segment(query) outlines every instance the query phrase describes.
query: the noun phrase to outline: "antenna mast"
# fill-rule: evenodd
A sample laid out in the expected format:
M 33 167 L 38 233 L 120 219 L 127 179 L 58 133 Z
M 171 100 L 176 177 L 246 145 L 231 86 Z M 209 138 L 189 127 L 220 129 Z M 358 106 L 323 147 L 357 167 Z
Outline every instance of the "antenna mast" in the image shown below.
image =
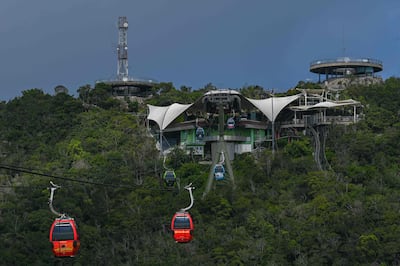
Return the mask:
M 127 37 L 128 23 L 127 19 L 124 15 L 123 17 L 119 17 L 118 26 L 119 31 L 118 44 L 117 50 L 118 58 L 118 63 L 117 76 L 118 80 L 124 81 L 128 81 L 128 50 Z
M 342 27 L 342 45 L 343 59 L 346 55 L 346 49 L 345 44 L 344 29 L 344 24 Z

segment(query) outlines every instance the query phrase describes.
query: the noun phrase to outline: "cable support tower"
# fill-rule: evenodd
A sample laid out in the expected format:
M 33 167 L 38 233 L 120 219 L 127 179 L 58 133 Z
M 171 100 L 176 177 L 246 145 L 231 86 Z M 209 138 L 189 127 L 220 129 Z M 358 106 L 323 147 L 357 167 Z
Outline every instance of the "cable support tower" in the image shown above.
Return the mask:
M 212 162 L 205 190 L 203 193 L 203 199 L 207 194 L 211 190 L 214 179 L 214 169 L 219 159 L 227 166 L 227 170 L 233 189 L 235 189 L 234 175 L 229 157 L 229 153 L 227 151 L 226 143 L 224 139 L 224 114 L 223 103 L 219 102 L 218 104 L 219 122 L 218 126 L 219 130 L 219 136 L 214 154 Z

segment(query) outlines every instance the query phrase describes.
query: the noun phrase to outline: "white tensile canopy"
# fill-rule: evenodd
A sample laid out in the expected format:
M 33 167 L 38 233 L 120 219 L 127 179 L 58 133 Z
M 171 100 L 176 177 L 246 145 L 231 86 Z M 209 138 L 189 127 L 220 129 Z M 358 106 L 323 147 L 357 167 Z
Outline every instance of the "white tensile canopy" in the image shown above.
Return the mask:
M 245 98 L 250 102 L 262 112 L 271 121 L 275 121 L 276 118 L 279 114 L 287 105 L 301 97 L 302 94 L 299 94 L 290 96 L 282 97 L 271 97 L 266 99 L 262 99 L 260 100 Z
M 295 106 L 290 109 L 295 110 L 297 110 L 304 111 L 312 109 L 320 109 L 335 108 L 345 106 L 356 106 L 361 105 L 361 103 L 357 101 L 350 99 L 346 100 L 340 101 L 328 101 L 322 102 L 312 105 Z
M 156 122 L 161 130 L 166 129 L 176 118 L 193 105 L 194 104 L 183 104 L 175 103 L 168 106 L 160 106 L 148 105 L 149 111 L 148 119 Z M 247 100 L 253 105 L 261 111 L 270 121 L 274 121 L 279 114 L 287 105 L 296 100 L 302 95 L 297 93 L 297 95 L 282 97 L 272 97 L 265 99 L 259 100 L 255 99 L 245 98 Z
M 156 122 L 161 130 L 163 130 L 169 126 L 175 119 L 192 105 L 193 104 L 184 104 L 174 103 L 174 104 L 167 106 L 160 106 L 148 105 L 149 109 L 149 114 L 147 118 Z

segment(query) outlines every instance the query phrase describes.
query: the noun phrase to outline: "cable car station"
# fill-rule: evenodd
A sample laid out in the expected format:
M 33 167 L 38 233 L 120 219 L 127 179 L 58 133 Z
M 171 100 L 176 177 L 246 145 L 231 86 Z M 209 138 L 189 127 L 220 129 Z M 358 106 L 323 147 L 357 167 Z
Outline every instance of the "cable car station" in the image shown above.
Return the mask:
M 351 99 L 345 100 L 336 100 L 338 91 L 330 91 L 329 88 L 317 90 L 298 89 L 296 94 L 288 96 L 277 96 L 271 93 L 267 99 L 251 99 L 243 96 L 236 90 L 215 90 L 209 91 L 192 104 L 186 104 L 174 103 L 168 106 L 160 106 L 148 105 L 149 111 L 147 118 L 149 130 L 158 140 L 158 145 L 163 156 L 172 148 L 177 146 L 205 161 L 211 161 L 211 166 L 205 194 L 210 190 L 213 181 L 230 180 L 234 187 L 234 178 L 231 163 L 235 155 L 270 148 L 274 153 L 278 139 L 291 139 L 303 134 L 308 134 L 314 138 L 315 148 L 314 158 L 319 168 L 324 169 L 326 162 L 322 138 L 327 136 L 323 133 L 325 126 L 332 124 L 347 124 L 356 123 L 360 118 L 361 104 L 357 101 Z

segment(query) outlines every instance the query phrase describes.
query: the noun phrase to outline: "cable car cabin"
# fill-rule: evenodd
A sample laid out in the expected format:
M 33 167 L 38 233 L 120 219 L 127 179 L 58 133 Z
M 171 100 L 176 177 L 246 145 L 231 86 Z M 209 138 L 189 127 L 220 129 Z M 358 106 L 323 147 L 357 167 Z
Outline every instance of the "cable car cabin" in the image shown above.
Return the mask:
M 50 229 L 49 239 L 52 244 L 52 250 L 53 254 L 57 257 L 74 257 L 77 253 L 80 247 L 80 240 L 79 235 L 77 230 L 77 226 L 73 218 L 57 218 L 53 223 Z
M 176 178 L 176 176 L 175 172 L 171 170 L 167 170 L 167 172 L 166 170 L 163 177 L 165 182 L 167 186 L 173 186 L 175 182 Z
M 234 129 L 235 127 L 235 122 L 233 118 L 232 117 L 228 119 L 227 122 L 227 128 L 230 129 Z
M 225 170 L 223 165 L 221 164 L 216 164 L 214 168 L 214 176 L 215 180 L 220 181 L 218 180 L 223 180 L 224 178 Z
M 197 127 L 196 130 L 196 136 L 197 140 L 203 140 L 204 136 L 205 136 L 205 132 L 203 128 L 201 127 Z
M 187 212 L 177 212 L 173 217 L 171 223 L 171 229 L 173 232 L 173 236 L 175 241 L 179 243 L 185 243 L 190 242 L 193 238 L 193 234 L 194 226 L 193 221 L 191 215 Z

